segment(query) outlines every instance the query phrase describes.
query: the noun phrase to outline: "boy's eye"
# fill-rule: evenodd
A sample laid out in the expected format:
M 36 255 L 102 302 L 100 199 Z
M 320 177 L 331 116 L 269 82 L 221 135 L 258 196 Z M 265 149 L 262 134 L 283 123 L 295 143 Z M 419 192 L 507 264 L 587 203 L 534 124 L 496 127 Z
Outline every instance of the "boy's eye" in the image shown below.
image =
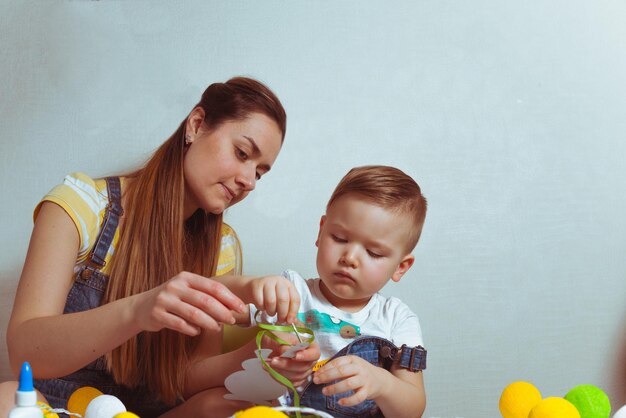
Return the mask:
M 375 258 L 379 258 L 383 257 L 383 255 L 376 253 L 370 250 L 367 251 L 370 256 L 370 257 Z
M 343 238 L 337 236 L 333 234 L 331 234 L 332 239 L 336 242 L 340 243 L 344 243 L 348 241 L 347 240 Z

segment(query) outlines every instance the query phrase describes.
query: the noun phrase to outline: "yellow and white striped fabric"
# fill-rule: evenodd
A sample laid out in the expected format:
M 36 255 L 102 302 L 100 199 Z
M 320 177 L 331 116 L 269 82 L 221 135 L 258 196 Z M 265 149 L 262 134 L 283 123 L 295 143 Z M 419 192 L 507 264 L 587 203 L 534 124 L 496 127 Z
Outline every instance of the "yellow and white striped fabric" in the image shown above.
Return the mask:
M 64 209 L 72 219 L 78 231 L 80 243 L 75 268 L 77 272 L 86 261 L 89 253 L 95 242 L 109 201 L 105 179 L 93 179 L 85 174 L 76 172 L 65 177 L 63 183 L 53 188 L 42 200 L 35 209 L 34 214 L 35 219 L 43 202 L 48 201 L 56 203 Z M 240 245 L 236 234 L 230 226 L 223 223 L 221 249 L 218 264 L 217 275 L 222 275 L 231 272 L 236 272 L 240 270 Z M 119 240 L 119 228 L 115 234 L 112 244 L 105 259 L 106 264 L 102 270 L 104 274 L 108 274 L 110 267 L 109 261 L 114 253 Z M 121 177 L 121 187 L 124 188 L 125 179 Z

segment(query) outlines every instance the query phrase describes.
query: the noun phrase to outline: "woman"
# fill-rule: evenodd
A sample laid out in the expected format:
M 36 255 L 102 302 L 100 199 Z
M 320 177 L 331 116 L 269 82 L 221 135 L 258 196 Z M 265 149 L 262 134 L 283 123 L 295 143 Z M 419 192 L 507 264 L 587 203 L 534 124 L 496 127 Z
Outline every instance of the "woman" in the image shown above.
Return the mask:
M 249 78 L 236 78 L 209 86 L 188 116 L 142 168 L 121 178 L 93 179 L 81 173 L 72 174 L 46 196 L 35 210 L 35 224 L 7 332 L 9 359 L 15 373 L 24 361 L 30 361 L 38 389 L 50 406 L 64 408 L 68 397 L 80 386 L 94 386 L 121 399 L 128 409 L 144 418 L 154 416 L 227 416 L 248 405 L 223 399 L 225 378 L 253 353 L 251 344 L 231 353 L 218 355 L 221 344 L 221 324 L 232 324 L 246 311 L 244 301 L 216 279 L 216 274 L 235 273 L 238 245 L 234 232 L 222 222 L 222 211 L 244 199 L 272 166 L 283 144 L 287 119 L 280 101 L 266 86 Z M 280 360 L 272 366 L 297 383 L 305 379 L 320 351 L 314 346 L 300 354 L 298 360 Z M 16 382 L 3 383 L 0 392 L 0 417 L 11 408 Z

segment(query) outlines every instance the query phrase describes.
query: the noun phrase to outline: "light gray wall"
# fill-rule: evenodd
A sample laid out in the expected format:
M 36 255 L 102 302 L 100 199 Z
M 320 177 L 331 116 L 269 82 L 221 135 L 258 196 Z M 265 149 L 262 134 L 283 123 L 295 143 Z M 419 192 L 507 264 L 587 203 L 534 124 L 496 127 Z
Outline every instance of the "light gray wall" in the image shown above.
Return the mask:
M 237 75 L 253 76 L 267 83 L 282 99 L 289 116 L 286 143 L 275 167 L 249 199 L 226 215 L 243 239 L 247 274 L 276 273 L 287 267 L 315 276 L 314 247 L 318 221 L 328 196 L 341 176 L 353 166 L 375 163 L 395 165 L 415 177 L 429 200 L 430 210 L 414 267 L 399 284 L 390 283 L 384 292 L 403 298 L 420 316 L 430 358 L 425 378 L 429 401 L 425 417 L 497 417 L 500 391 L 514 380 L 530 380 L 546 396 L 561 396 L 580 383 L 596 384 L 608 392 L 615 407 L 626 403 L 626 220 L 626 24 L 626 3 L 620 0 L 434 1 L 379 2 L 369 1 L 211 1 L 15 1 L 0 2 L 0 183 L 4 202 L 0 207 L 0 276 L 2 333 L 5 327 L 32 226 L 32 210 L 37 201 L 69 171 L 83 171 L 98 177 L 138 164 L 177 127 L 208 84 Z M 0 358 L 2 378 L 10 377 L 4 352 Z

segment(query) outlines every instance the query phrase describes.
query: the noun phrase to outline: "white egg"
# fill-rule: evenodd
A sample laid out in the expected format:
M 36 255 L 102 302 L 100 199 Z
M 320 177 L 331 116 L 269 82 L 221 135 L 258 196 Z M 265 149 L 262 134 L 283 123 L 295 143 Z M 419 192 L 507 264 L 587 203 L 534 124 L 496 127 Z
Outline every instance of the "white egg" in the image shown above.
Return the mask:
M 613 416 L 613 418 L 626 418 L 626 405 L 623 405 Z
M 87 407 L 84 418 L 113 418 L 116 414 L 127 411 L 124 405 L 117 397 L 110 395 L 100 395 L 92 400 Z

